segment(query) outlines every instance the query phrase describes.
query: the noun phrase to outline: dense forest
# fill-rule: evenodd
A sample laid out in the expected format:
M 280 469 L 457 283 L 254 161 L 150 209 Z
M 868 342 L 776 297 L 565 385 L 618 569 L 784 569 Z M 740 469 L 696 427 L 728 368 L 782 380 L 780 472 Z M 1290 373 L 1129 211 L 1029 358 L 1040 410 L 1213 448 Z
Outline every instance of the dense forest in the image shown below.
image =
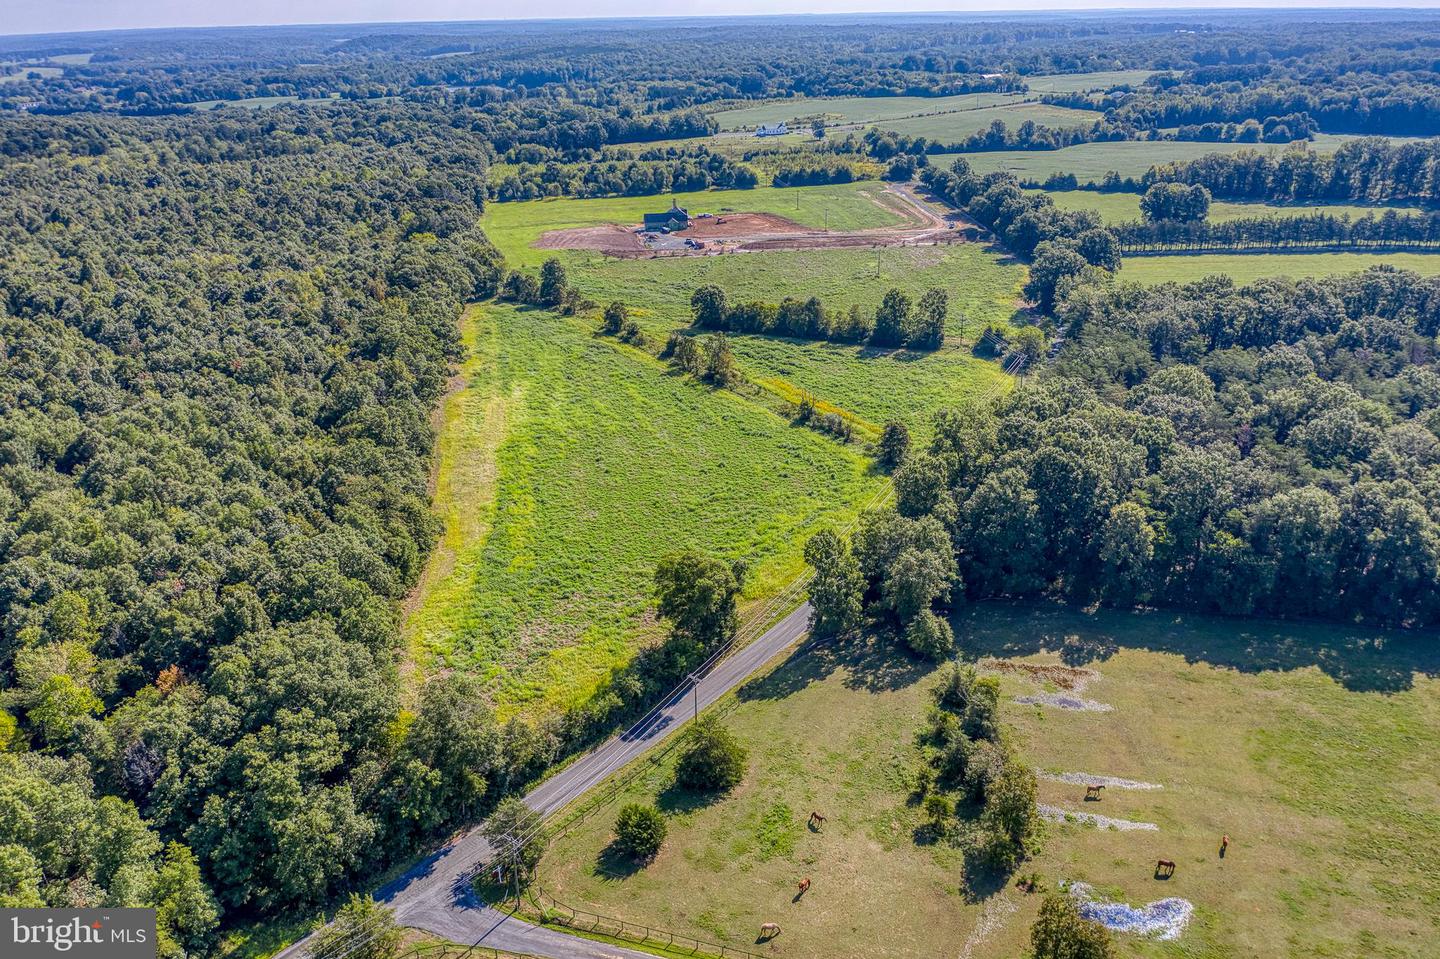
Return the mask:
M 1162 181 L 1204 186 L 1213 197 L 1239 200 L 1401 202 L 1433 203 L 1440 199 L 1440 141 L 1394 142 L 1374 137 L 1347 142 L 1330 154 L 1296 148 L 1271 155 L 1247 150 L 1232 154 L 1212 154 L 1190 162 L 1165 164 L 1152 168 L 1139 183 L 1142 190 Z
M 896 472 L 897 512 L 907 523 L 939 523 L 954 549 L 954 574 L 947 581 L 952 599 L 1055 593 L 1080 603 L 1160 604 L 1237 614 L 1315 616 L 1400 625 L 1435 625 L 1440 615 L 1440 376 L 1434 371 L 1434 338 L 1440 325 L 1440 282 L 1379 266 L 1361 274 L 1325 280 L 1267 280 L 1242 289 L 1219 277 L 1187 285 L 1085 284 L 1058 305 L 1072 342 L 1035 382 L 988 406 L 971 406 L 939 415 L 930 447 L 911 454 Z
M 438 530 L 428 505 L 429 414 L 456 355 L 459 304 L 495 290 L 499 258 L 475 227 L 486 167 L 470 134 L 408 107 L 359 116 L 344 110 L 284 126 L 271 117 L 199 118 L 155 128 L 137 120 L 26 121 L 46 155 L 0 167 L 0 669 L 5 687 L 0 723 L 7 750 L 0 805 L 27 813 L 0 817 L 6 905 L 158 905 L 168 954 L 205 952 L 220 912 L 312 905 L 455 817 L 475 810 L 501 735 L 450 682 L 427 685 L 412 719 L 401 722 L 395 661 L 396 601 L 414 580 Z

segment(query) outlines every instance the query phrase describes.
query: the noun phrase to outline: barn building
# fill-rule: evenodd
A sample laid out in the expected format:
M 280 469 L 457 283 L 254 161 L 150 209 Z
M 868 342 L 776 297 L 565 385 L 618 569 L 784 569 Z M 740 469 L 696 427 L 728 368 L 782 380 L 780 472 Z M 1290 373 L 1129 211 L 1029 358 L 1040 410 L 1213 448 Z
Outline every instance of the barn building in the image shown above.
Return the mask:
M 755 136 L 760 137 L 777 136 L 781 136 L 788 133 L 788 126 L 784 121 L 776 124 L 758 126 L 755 132 Z

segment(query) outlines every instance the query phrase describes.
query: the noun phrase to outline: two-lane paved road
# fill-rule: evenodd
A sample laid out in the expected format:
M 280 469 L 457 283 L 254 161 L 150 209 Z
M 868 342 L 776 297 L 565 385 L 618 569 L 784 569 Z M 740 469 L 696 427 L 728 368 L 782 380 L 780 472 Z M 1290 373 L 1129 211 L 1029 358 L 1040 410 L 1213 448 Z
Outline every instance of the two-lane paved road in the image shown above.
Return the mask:
M 470 890 L 470 876 L 491 857 L 492 849 L 477 830 L 472 830 L 431 855 L 377 893 L 377 898 L 391 907 L 400 923 L 464 944 L 479 941 L 495 949 L 557 959 L 654 959 L 650 954 L 594 942 L 528 924 L 482 904 Z M 749 644 L 722 660 L 691 689 L 675 694 L 641 723 L 601 744 L 525 796 L 526 804 L 546 816 L 576 800 L 626 764 L 663 741 L 689 719 L 696 704 L 703 710 L 798 641 L 807 630 L 811 607 L 806 602 Z M 275 959 L 288 959 L 304 950 L 304 940 L 281 952 Z

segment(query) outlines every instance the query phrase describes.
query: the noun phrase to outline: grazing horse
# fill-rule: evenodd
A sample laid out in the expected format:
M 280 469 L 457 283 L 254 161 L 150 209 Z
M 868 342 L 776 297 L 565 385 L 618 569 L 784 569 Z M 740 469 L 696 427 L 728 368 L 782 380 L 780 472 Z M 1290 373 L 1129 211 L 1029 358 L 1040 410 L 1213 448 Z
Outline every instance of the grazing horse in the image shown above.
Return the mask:
M 798 882 L 798 890 L 797 899 L 805 894 L 811 886 L 811 879 L 807 877 Z
M 760 933 L 759 940 L 765 940 L 772 939 L 781 933 L 781 928 L 778 923 L 770 922 L 765 922 L 760 928 Z
M 1219 851 L 1219 857 L 1224 858 L 1228 849 L 1229 839 L 1228 834 L 1222 836 Z
M 827 817 L 816 811 L 811 812 L 807 825 L 816 826 L 822 825 L 826 823 Z
M 1166 877 L 1173 876 L 1177 865 L 1174 861 L 1165 859 L 1158 859 L 1155 872 L 1157 876 Z
M 1099 794 L 1106 787 L 1103 785 L 1086 785 L 1085 801 L 1097 801 L 1101 798 Z

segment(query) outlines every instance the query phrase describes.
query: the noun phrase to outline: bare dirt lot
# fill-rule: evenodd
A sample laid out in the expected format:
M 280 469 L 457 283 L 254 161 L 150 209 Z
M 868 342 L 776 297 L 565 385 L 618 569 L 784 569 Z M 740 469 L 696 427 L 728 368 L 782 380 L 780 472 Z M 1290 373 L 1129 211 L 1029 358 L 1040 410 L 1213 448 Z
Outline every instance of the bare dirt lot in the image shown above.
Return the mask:
M 915 195 L 911 187 L 896 184 L 886 188 L 902 201 L 896 210 L 906 221 L 896 226 L 854 231 L 832 231 L 809 228 L 780 215 L 764 213 L 727 213 L 722 215 L 695 217 L 682 233 L 668 235 L 640 234 L 638 227 L 613 224 L 551 231 L 542 235 L 535 245 L 542 249 L 592 249 L 614 257 L 633 258 L 649 256 L 703 256 L 723 253 L 835 248 L 921 246 L 976 241 L 983 232 L 977 225 L 955 212 L 940 213 Z

